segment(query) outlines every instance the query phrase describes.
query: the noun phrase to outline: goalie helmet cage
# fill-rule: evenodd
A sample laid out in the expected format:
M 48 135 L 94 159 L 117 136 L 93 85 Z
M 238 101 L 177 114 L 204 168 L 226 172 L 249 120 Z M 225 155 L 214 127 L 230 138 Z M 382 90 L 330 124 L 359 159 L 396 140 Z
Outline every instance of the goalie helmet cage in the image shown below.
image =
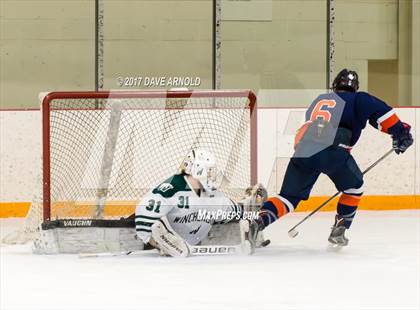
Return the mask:
M 42 205 L 43 229 L 62 227 L 129 227 L 135 225 L 131 217 L 134 212 L 136 204 L 149 190 L 178 171 L 182 160 L 192 148 L 204 148 L 213 153 L 224 176 L 220 190 L 233 199 L 240 199 L 245 188 L 257 182 L 257 120 L 256 97 L 250 90 L 150 90 L 146 91 L 55 92 L 46 94 L 42 101 L 43 143 L 43 200 Z

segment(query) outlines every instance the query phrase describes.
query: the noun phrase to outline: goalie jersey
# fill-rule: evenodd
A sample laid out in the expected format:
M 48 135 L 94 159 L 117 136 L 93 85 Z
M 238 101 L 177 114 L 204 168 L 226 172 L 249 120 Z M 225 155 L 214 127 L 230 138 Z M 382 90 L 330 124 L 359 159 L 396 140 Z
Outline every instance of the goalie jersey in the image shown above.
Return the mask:
M 242 209 L 220 191 L 213 191 L 209 193 L 203 190 L 198 193 L 196 193 L 188 182 L 185 174 L 176 174 L 165 181 L 149 192 L 136 207 L 135 222 L 137 235 L 141 238 L 144 243 L 148 243 L 151 236 L 151 226 L 161 218 L 165 216 L 170 224 L 172 229 L 191 245 L 196 245 L 206 238 L 213 224 L 218 223 L 225 223 L 232 219 L 240 217 Z

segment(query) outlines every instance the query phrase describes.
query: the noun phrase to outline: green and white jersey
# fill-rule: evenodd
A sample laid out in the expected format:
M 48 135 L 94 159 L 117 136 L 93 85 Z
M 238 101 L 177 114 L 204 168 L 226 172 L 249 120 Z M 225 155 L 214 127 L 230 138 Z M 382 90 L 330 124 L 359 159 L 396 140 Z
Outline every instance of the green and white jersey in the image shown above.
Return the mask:
M 195 245 L 207 237 L 213 223 L 226 222 L 236 217 L 239 217 L 242 212 L 241 208 L 221 192 L 215 191 L 209 193 L 202 191 L 198 194 L 194 191 L 183 174 L 176 174 L 159 185 L 148 193 L 137 206 L 135 220 L 137 234 L 142 240 L 145 243 L 149 242 L 151 235 L 151 226 L 162 217 L 165 215 L 173 230 L 176 232 L 190 244 Z

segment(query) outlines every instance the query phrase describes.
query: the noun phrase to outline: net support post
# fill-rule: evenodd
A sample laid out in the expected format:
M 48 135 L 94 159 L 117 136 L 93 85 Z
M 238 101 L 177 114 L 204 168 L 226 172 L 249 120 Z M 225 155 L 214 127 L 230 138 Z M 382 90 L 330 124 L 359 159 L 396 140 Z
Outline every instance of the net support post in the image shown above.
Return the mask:
M 329 90 L 332 84 L 334 76 L 335 54 L 335 0 L 327 0 L 327 40 L 326 67 L 326 89 Z

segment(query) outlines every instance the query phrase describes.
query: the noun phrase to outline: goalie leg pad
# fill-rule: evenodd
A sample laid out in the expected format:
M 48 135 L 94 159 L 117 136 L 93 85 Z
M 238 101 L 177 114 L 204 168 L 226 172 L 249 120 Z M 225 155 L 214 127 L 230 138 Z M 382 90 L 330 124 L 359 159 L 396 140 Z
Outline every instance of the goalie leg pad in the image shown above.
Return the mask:
M 242 253 L 247 254 L 253 254 L 255 251 L 255 240 L 252 235 L 252 233 L 251 224 L 249 220 L 240 220 L 241 242 L 241 249 Z
M 161 219 L 161 220 L 152 225 L 152 237 L 155 242 L 163 255 L 168 255 L 174 257 L 187 257 L 190 253 L 188 245 L 185 240 L 175 233 L 165 221 Z

